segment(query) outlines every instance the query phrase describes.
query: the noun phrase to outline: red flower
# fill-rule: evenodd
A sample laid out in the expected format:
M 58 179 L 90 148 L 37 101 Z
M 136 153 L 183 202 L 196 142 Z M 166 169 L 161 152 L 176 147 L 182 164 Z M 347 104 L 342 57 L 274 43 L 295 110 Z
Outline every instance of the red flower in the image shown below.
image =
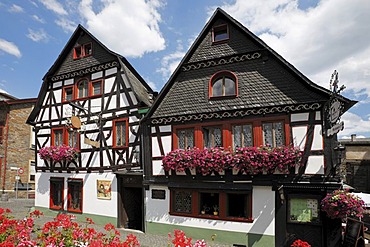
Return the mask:
M 303 241 L 299 239 L 299 240 L 294 241 L 292 245 L 290 246 L 293 247 L 310 247 L 312 246 L 308 244 L 308 242 Z

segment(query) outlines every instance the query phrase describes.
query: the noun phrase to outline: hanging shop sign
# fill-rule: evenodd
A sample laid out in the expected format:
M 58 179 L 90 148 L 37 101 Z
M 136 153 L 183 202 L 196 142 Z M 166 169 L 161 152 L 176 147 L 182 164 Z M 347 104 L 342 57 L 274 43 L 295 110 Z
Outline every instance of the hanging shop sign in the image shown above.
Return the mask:
M 330 88 L 332 88 L 332 95 L 329 100 L 325 106 L 324 110 L 325 118 L 325 128 L 326 136 L 328 137 L 338 133 L 340 131 L 344 129 L 344 122 L 339 120 L 344 112 L 344 103 L 339 100 L 340 95 L 338 94 L 346 87 L 342 86 L 339 90 L 338 87 L 338 72 L 336 71 L 335 70 L 331 78 L 330 84 Z

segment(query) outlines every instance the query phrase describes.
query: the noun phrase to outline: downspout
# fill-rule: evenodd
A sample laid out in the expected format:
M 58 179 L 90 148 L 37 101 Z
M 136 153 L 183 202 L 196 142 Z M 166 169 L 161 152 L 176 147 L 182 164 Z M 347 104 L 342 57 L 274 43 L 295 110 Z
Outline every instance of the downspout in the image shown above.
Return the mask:
M 4 161 L 3 180 L 3 184 L 2 187 L 3 195 L 5 192 L 5 184 L 6 174 L 7 162 L 7 158 L 8 140 L 9 122 L 9 112 L 7 109 L 6 118 L 6 131 L 5 140 L 4 157 L 3 161 Z

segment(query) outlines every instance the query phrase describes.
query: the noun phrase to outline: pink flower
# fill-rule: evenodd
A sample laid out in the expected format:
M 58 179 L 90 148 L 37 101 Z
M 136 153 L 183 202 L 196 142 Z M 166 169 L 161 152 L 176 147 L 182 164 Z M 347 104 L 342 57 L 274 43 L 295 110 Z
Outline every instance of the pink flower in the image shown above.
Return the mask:
M 64 146 L 56 146 L 44 147 L 39 150 L 39 155 L 41 159 L 46 160 L 51 160 L 59 162 L 60 161 L 64 160 L 71 161 L 76 159 L 78 155 L 78 149 L 76 148 L 63 145 Z
M 301 165 L 302 153 L 298 148 L 290 147 L 251 147 L 237 148 L 234 153 L 221 147 L 211 148 L 206 148 L 202 150 L 198 148 L 182 149 L 176 149 L 167 154 L 162 160 L 162 165 L 165 171 L 184 171 L 187 169 L 196 169 L 199 174 L 206 175 L 216 172 L 219 173 L 228 169 L 236 169 L 245 174 L 251 175 L 255 175 L 264 173 L 271 174 L 277 170 L 283 173 L 289 173 L 289 169 Z
M 328 193 L 325 198 L 321 202 L 321 207 L 322 211 L 326 212 L 329 218 L 335 219 L 338 218 L 343 219 L 348 216 L 353 217 L 363 217 L 364 205 L 364 201 L 358 197 L 352 194 L 347 190 L 336 190 L 331 193 Z

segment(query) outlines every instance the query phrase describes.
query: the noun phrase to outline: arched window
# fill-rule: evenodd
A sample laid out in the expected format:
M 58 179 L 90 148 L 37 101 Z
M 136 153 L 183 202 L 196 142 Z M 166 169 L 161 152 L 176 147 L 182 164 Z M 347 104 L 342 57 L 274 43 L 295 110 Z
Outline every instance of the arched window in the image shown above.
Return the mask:
M 210 81 L 210 85 L 209 96 L 212 97 L 234 96 L 238 95 L 237 94 L 237 79 L 234 73 L 227 71 L 221 71 L 212 76 L 211 80 Z
M 78 81 L 77 86 L 78 98 L 83 98 L 88 97 L 88 80 L 86 79 L 80 79 L 82 80 Z

